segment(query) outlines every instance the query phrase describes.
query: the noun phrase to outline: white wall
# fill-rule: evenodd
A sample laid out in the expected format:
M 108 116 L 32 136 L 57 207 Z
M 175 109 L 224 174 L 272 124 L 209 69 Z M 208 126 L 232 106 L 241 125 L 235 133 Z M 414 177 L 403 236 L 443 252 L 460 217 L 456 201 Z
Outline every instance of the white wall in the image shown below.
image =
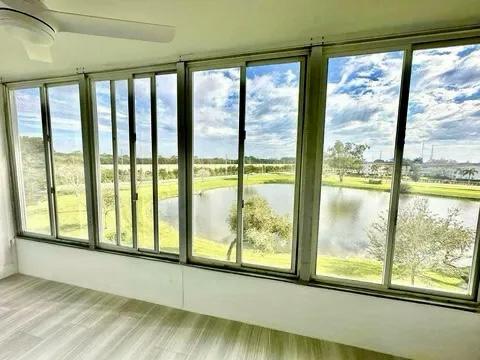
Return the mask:
M 18 239 L 18 251 L 19 271 L 22 273 L 166 305 L 191 311 L 268 327 L 406 357 L 422 359 L 480 359 L 480 315 L 462 311 L 433 306 L 297 285 L 289 283 L 220 272 L 150 260 L 53 245 Z
M 0 85 L 0 279 L 17 272 L 16 257 L 12 240 L 14 239 L 12 204 L 10 197 L 10 184 L 8 158 L 5 123 L 3 107 L 2 87 Z

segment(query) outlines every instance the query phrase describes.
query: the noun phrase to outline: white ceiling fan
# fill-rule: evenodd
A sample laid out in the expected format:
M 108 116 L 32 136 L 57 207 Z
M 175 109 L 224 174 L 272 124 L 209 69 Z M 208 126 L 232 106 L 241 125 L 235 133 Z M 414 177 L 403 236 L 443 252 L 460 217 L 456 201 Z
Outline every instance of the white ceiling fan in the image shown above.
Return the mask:
M 0 0 L 0 27 L 4 29 L 22 42 L 28 56 L 32 60 L 51 62 L 50 48 L 54 43 L 56 34 L 61 32 L 91 35 L 154 42 L 168 42 L 172 40 L 175 34 L 175 30 L 173 26 L 145 23 L 61 12 L 48 9 L 40 0 Z

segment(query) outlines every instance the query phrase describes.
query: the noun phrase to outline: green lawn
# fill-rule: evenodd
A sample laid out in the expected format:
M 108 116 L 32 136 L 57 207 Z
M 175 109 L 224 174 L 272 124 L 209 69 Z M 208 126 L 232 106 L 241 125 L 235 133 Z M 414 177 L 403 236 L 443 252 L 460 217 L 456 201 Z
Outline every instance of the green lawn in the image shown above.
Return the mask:
M 342 258 L 318 255 L 317 272 L 324 275 L 376 282 L 381 280 L 382 264 L 374 260 L 356 257 Z M 57 189 L 58 215 L 61 234 L 65 236 L 77 237 L 86 234 L 86 217 L 84 196 L 76 196 L 66 189 Z M 475 186 L 444 184 L 410 183 L 410 193 L 426 195 L 432 195 L 471 199 L 480 199 L 480 188 Z M 153 247 L 152 206 L 150 199 L 152 190 L 151 184 L 145 183 L 138 186 L 139 200 L 137 207 L 138 217 L 142 219 L 139 223 L 139 236 L 141 247 Z M 245 262 L 289 269 L 291 258 L 289 253 L 274 253 L 262 254 L 250 249 L 244 249 L 243 258 Z M 429 271 L 416 280 L 416 285 L 425 286 L 451 291 L 461 291 L 462 280 L 457 278 Z M 200 237 L 194 237 L 193 250 L 194 255 L 225 261 L 228 245 Z M 131 242 L 131 215 L 130 190 L 128 184 L 122 184 L 120 190 L 120 209 L 123 235 L 122 244 L 128 246 Z M 323 185 L 373 190 L 388 191 L 391 185 L 385 181 L 380 184 L 369 184 L 368 179 L 353 177 L 345 177 L 342 183 L 334 176 L 324 178 Z M 237 186 L 236 176 L 220 176 L 194 180 L 194 193 L 220 188 Z M 32 229 L 43 229 L 46 233 L 49 224 L 47 208 L 43 202 L 27 208 L 28 226 Z M 244 183 L 248 185 L 261 184 L 282 184 L 294 182 L 294 176 L 290 174 L 276 173 L 247 175 Z M 160 221 L 160 246 L 163 251 L 178 252 L 178 230 L 164 221 Z M 178 196 L 178 187 L 175 179 L 159 183 L 159 198 L 164 199 Z M 103 219 L 105 233 L 115 231 L 114 211 L 110 210 Z M 408 277 L 399 271 L 394 272 L 394 281 L 408 285 Z M 111 185 L 103 184 L 101 190 L 111 189 Z M 235 260 L 235 250 L 230 257 Z
M 408 193 L 414 194 L 469 199 L 476 200 L 480 199 L 480 186 L 458 184 L 428 183 L 408 181 L 402 180 L 402 183 L 409 184 Z M 384 191 L 390 191 L 391 185 L 390 180 L 383 179 L 381 184 L 370 184 L 367 178 L 346 176 L 343 180 L 343 182 L 340 182 L 338 176 L 327 176 L 322 179 L 323 185 L 330 186 L 350 188 L 371 190 Z

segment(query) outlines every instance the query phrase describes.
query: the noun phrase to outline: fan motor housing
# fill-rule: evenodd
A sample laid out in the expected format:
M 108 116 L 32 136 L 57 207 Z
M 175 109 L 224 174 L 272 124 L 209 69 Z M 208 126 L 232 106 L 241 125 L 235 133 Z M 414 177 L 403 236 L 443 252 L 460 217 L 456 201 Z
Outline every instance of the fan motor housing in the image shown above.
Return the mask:
M 42 20 L 33 16 L 12 9 L 4 8 L 0 8 L 0 28 L 5 29 L 10 34 L 18 39 L 32 44 L 46 46 L 50 46 L 54 43 L 55 37 L 55 31 L 52 27 Z

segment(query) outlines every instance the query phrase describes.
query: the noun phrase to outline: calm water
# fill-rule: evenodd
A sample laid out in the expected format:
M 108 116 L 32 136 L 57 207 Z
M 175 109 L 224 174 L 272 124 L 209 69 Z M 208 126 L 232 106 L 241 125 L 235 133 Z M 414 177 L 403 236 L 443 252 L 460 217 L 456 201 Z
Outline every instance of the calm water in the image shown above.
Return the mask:
M 364 252 L 368 244 L 367 230 L 380 213 L 388 209 L 389 199 L 389 193 L 376 191 L 329 187 L 323 187 L 319 233 L 319 251 L 339 255 L 357 255 Z M 221 188 L 203 192 L 201 195 L 194 195 L 194 231 L 196 235 L 222 242 L 227 242 L 233 240 L 227 221 L 228 216 L 231 206 L 236 203 L 236 188 Z M 255 192 L 264 197 L 278 214 L 293 217 L 293 204 L 294 184 L 265 184 L 249 186 L 246 195 L 251 191 Z M 478 202 L 466 200 L 424 196 L 428 199 L 431 211 L 442 216 L 446 216 L 449 208 L 460 208 L 460 216 L 466 226 L 475 228 L 479 209 Z M 177 208 L 178 198 L 173 198 L 160 201 L 160 218 L 174 225 L 178 225 Z M 402 195 L 400 206 L 404 206 L 413 201 L 419 195 Z

